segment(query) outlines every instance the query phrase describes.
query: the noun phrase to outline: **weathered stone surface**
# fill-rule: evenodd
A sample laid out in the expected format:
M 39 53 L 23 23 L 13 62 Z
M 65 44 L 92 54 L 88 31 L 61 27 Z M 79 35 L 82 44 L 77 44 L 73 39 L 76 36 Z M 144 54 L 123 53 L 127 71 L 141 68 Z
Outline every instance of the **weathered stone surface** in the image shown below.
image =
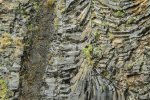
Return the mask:
M 35 100 L 80 100 L 150 100 L 150 62 L 149 64 L 150 56 L 150 37 L 149 33 L 150 25 L 150 1 L 148 0 L 47 0 L 43 1 L 35 0 L 15 0 L 11 1 L 7 0 L 0 0 L 0 76 L 0 88 L 2 91 L 0 95 L 0 99 L 15 99 L 28 100 L 26 99 Z M 19 87 L 19 81 L 21 85 Z
M 17 99 L 19 95 L 18 92 L 20 79 L 19 74 L 21 66 L 21 57 L 23 54 L 23 46 L 24 48 L 23 39 L 25 35 L 26 37 L 26 32 L 27 32 L 26 28 L 26 24 L 28 20 L 29 15 L 25 15 L 25 14 L 25 12 L 21 13 L 23 10 L 24 9 L 25 9 L 29 2 L 29 0 L 12 0 L 14 1 L 6 0 L 0 0 L 0 78 L 5 82 L 2 84 L 6 84 L 5 90 L 1 90 L 4 91 L 8 91 L 4 94 L 1 94 L 0 92 L 0 99 L 5 100 L 10 99 L 8 100 Z M 23 19 L 25 20 L 22 20 L 24 16 L 26 16 L 27 17 Z M 29 11 L 28 13 L 30 13 Z

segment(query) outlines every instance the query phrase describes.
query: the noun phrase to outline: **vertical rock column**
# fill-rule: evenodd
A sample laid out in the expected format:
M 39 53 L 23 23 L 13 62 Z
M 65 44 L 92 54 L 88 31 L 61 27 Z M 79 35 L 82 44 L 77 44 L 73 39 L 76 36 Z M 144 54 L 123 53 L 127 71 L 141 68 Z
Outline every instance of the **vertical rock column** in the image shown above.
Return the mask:
M 43 87 L 44 91 L 43 94 L 46 96 L 43 96 L 43 99 L 50 100 L 66 100 L 70 98 L 71 88 L 71 79 L 73 76 L 77 67 L 78 67 L 79 63 L 77 58 L 80 52 L 80 47 L 81 49 L 82 44 L 79 37 L 80 37 L 81 33 L 78 29 L 76 31 L 76 23 L 74 24 L 72 24 L 70 19 L 74 17 L 70 15 L 72 14 L 74 10 L 70 11 L 71 12 L 66 12 L 67 6 L 70 2 L 69 3 L 64 0 L 58 0 L 56 4 L 56 8 L 55 12 L 57 17 L 56 17 L 54 21 L 54 25 L 56 30 L 56 32 L 54 35 L 54 40 L 50 42 L 49 57 L 49 64 L 47 65 L 45 79 L 45 87 Z
M 22 65 L 21 78 L 20 95 L 20 99 L 23 100 L 40 100 L 44 98 L 42 97 L 46 95 L 45 92 L 43 92 L 44 81 L 45 77 L 44 75 L 46 68 L 48 65 L 48 58 L 50 57 L 49 52 L 50 44 L 53 39 L 53 34 L 55 33 L 53 25 L 54 15 L 54 5 L 50 3 L 49 4 L 49 0 L 45 1 L 41 1 L 37 3 L 40 5 L 40 6 L 36 13 L 36 14 L 34 18 L 31 18 L 31 25 L 33 29 L 29 31 L 29 35 L 29 39 L 26 39 L 26 42 L 31 41 L 30 46 L 26 48 L 24 52 L 24 56 L 22 60 Z M 52 91 L 48 91 L 49 94 Z M 53 86 L 49 87 L 52 88 L 53 88 Z M 33 34 L 33 36 L 31 35 L 30 34 Z
M 82 33 L 83 39 L 83 43 L 87 46 L 81 45 L 83 46 L 80 61 L 82 58 L 84 59 L 72 80 L 73 82 L 73 86 L 72 92 L 79 94 L 76 99 L 87 100 L 112 100 L 112 98 L 115 100 L 140 100 L 149 99 L 149 72 L 149 68 L 148 64 L 149 58 L 149 27 L 150 19 L 149 12 L 149 0 L 130 0 L 132 1 L 124 0 L 77 0 L 79 1 L 72 0 L 68 0 L 67 3 L 71 2 L 70 3 L 69 8 L 66 12 L 67 16 L 71 18 L 66 22 L 71 24 L 73 28 L 67 28 L 75 35 L 74 27 L 76 31 L 79 28 Z M 78 27 L 74 26 L 74 22 Z M 72 10 L 75 13 L 71 13 Z
M 22 41 L 27 31 L 26 26 L 25 24 L 29 17 L 29 15 L 26 15 L 20 12 L 22 8 L 25 8 L 29 11 L 31 7 L 27 7 L 28 3 L 29 0 L 12 0 L 14 1 L 6 0 L 0 0 L 0 98 L 1 100 L 12 99 L 18 98 L 19 77 L 19 73 L 21 65 L 21 57 L 23 53 L 23 47 L 24 45 Z

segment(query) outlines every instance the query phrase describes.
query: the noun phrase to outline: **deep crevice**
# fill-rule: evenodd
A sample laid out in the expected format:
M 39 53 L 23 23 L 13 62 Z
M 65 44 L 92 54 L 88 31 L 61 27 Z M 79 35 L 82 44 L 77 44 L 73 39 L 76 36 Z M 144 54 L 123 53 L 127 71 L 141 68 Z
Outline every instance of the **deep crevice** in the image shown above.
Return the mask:
M 24 53 L 22 59 L 22 68 L 20 74 L 20 100 L 41 100 L 41 93 L 40 95 L 42 83 L 45 70 L 47 63 L 47 57 L 50 43 L 53 32 L 54 34 L 53 21 L 54 17 L 53 10 L 51 7 L 47 7 L 41 6 L 41 7 L 34 18 L 30 24 L 32 24 L 33 28 L 37 27 L 37 29 L 30 30 L 28 33 L 29 34 L 24 41 L 26 45 L 24 49 Z

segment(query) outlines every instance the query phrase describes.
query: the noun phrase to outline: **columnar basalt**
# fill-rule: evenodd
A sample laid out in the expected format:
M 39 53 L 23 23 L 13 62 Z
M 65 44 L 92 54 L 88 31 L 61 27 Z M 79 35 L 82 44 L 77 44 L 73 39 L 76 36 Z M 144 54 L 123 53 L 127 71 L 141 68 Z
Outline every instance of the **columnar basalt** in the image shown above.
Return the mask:
M 1 19 L 0 26 L 0 99 L 11 99 L 32 100 L 150 100 L 150 62 L 149 64 L 150 56 L 150 34 L 149 36 L 150 28 L 150 0 L 46 0 L 40 1 L 36 0 L 13 0 L 15 1 L 0 0 L 1 11 L 0 18 Z
M 18 98 L 19 92 L 19 73 L 21 66 L 21 57 L 23 54 L 23 48 L 24 46 L 23 39 L 27 31 L 26 24 L 26 23 L 29 19 L 29 12 L 31 9 L 32 8 L 29 3 L 29 0 L 12 0 L 14 1 L 6 0 L 0 0 L 0 98 L 1 100 L 14 99 Z M 24 9 L 25 10 L 24 12 L 22 10 Z M 24 13 L 25 12 L 26 12 L 26 14 Z
M 73 83 L 71 87 L 72 87 L 72 91 L 76 96 L 78 93 L 78 97 L 75 98 L 75 100 L 80 98 L 83 100 L 113 100 L 130 100 L 142 100 L 146 99 L 146 100 L 150 99 L 149 92 L 149 58 L 149 41 L 147 41 L 149 38 L 149 17 L 149 0 L 131 0 L 133 1 L 123 0 L 79 0 L 78 2 L 74 0 L 70 0 L 69 5 L 66 11 L 66 16 L 70 17 L 68 24 L 70 20 L 74 26 L 70 28 L 71 31 L 79 29 L 82 33 L 81 38 L 83 41 L 83 48 L 83 52 L 79 55 L 81 56 L 80 61 L 84 55 L 84 59 L 80 66 L 76 75 L 71 79 Z M 75 13 L 69 13 L 72 11 Z M 74 9 L 70 11 L 69 9 Z
M 58 0 L 56 5 L 56 11 L 57 16 L 55 25 L 57 26 L 57 38 L 52 45 L 54 51 L 54 55 L 51 59 L 48 73 L 47 77 L 52 77 L 46 80 L 49 87 L 54 86 L 51 93 L 46 90 L 47 98 L 51 98 L 70 99 L 79 100 L 77 99 L 86 100 L 111 100 L 112 98 L 115 100 L 123 100 L 125 99 L 134 100 L 146 98 L 149 98 L 149 89 L 143 90 L 147 87 L 149 87 L 149 83 L 148 79 L 149 77 L 148 64 L 148 56 L 149 48 L 147 39 L 149 38 L 149 15 L 148 11 L 149 11 L 148 5 L 149 1 L 145 0 L 141 1 L 136 0 L 130 1 L 94 0 L 78 0 L 80 1 L 70 0 L 65 1 L 63 0 Z M 143 50 L 146 50 L 146 54 L 145 54 Z M 146 68 L 148 71 L 142 70 Z M 141 91 L 145 91 L 143 95 Z

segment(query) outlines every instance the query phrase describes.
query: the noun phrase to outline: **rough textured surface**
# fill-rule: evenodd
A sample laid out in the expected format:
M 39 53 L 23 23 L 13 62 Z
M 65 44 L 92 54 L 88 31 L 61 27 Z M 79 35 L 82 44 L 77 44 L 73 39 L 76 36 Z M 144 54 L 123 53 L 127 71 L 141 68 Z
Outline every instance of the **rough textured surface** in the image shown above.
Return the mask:
M 0 99 L 12 99 L 17 98 L 25 100 L 32 100 L 87 100 L 150 100 L 150 62 L 149 64 L 150 56 L 150 37 L 149 33 L 150 27 L 150 0 L 45 0 L 42 2 L 31 0 L 14 0 L 13 2 L 8 0 L 0 0 L 0 43 Z M 43 6 L 39 5 L 43 4 Z
M 25 15 L 22 9 L 25 7 L 25 9 L 29 11 L 31 7 L 27 7 L 28 0 L 12 0 L 14 1 L 6 0 L 0 0 L 0 82 L 1 91 L 0 94 L 0 99 L 3 100 L 10 99 L 14 99 L 18 97 L 19 91 L 18 93 L 19 81 L 19 73 L 21 65 L 21 57 L 23 53 L 23 47 L 24 45 L 22 41 L 27 31 L 26 24 L 26 23 L 28 19 L 29 13 Z
M 35 34 L 31 37 L 31 35 L 29 35 L 30 38 L 26 39 L 26 43 L 27 43 L 29 39 L 33 42 L 29 44 L 31 46 L 26 47 L 25 50 L 22 64 L 23 66 L 21 67 L 23 67 L 21 71 L 21 82 L 20 93 L 21 91 L 20 98 L 22 100 L 41 100 L 41 88 L 44 84 L 43 80 L 44 78 L 44 74 L 46 67 L 48 63 L 48 58 L 50 55 L 48 51 L 50 46 L 49 45 L 51 42 L 54 31 L 53 26 L 53 22 L 54 16 L 52 7 L 45 7 L 45 4 L 44 6 L 40 6 L 38 10 L 38 15 L 36 15 L 35 19 L 32 19 L 32 21 L 34 20 L 36 21 L 31 23 L 34 25 L 34 28 L 37 27 L 37 29 L 35 29 L 28 33 L 31 34 L 31 33 Z M 39 3 L 43 4 L 46 2 L 41 2 Z
M 80 99 L 83 100 L 112 100 L 112 98 L 115 100 L 146 100 L 150 99 L 149 90 L 149 84 L 150 86 L 149 77 L 149 40 L 148 42 L 149 36 L 149 2 L 148 0 L 131 0 L 133 1 L 125 0 L 120 1 L 118 0 L 79 0 L 77 1 L 73 0 L 69 0 L 65 1 L 61 0 L 57 4 L 62 7 L 58 10 L 61 14 L 57 16 L 61 19 L 60 22 L 60 27 L 58 27 L 58 33 L 60 37 L 61 44 L 63 48 L 60 52 L 66 52 L 62 53 L 63 63 L 60 59 L 57 63 L 54 59 L 54 65 L 57 65 L 58 79 L 62 80 L 58 82 L 59 91 L 58 96 L 64 96 L 76 100 Z M 75 55 L 75 50 L 72 55 L 66 56 L 69 52 L 74 50 L 75 47 L 80 54 Z M 61 69 L 60 65 L 63 65 L 63 69 Z M 66 86 L 61 89 L 61 85 Z M 70 68 L 67 67 L 69 63 Z M 64 77 L 60 77 L 59 74 L 62 76 Z

